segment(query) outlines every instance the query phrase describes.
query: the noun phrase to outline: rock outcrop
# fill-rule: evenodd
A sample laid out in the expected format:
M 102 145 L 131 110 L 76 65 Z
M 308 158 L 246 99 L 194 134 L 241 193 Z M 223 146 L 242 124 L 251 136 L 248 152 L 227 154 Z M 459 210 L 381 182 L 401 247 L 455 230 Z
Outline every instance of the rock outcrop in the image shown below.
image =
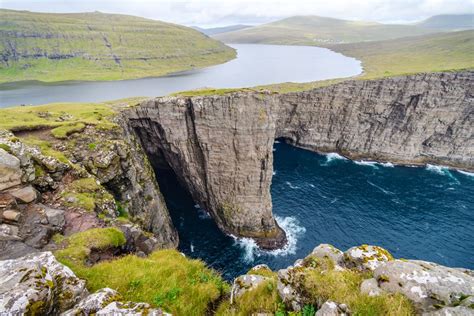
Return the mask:
M 440 164 L 470 170 L 474 170 L 474 103 L 473 94 L 474 72 L 424 74 L 365 81 L 353 80 L 304 92 L 276 94 L 266 92 L 236 93 L 214 96 L 178 97 L 165 97 L 147 101 L 123 114 L 124 120 L 137 135 L 143 147 L 154 162 L 162 167 L 171 168 L 196 202 L 208 210 L 224 233 L 253 238 L 264 248 L 280 247 L 285 241 L 284 233 L 273 218 L 270 192 L 273 164 L 272 148 L 275 139 L 282 138 L 293 145 L 321 152 L 337 152 L 350 158 L 379 160 L 405 164 Z

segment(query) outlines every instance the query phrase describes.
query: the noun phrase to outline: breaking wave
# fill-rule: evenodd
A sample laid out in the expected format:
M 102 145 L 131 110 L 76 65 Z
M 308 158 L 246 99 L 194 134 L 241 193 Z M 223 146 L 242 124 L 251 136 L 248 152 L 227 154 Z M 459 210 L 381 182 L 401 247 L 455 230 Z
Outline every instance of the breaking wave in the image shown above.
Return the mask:
M 458 172 L 462 174 L 467 176 L 474 177 L 474 173 L 473 172 L 469 172 L 461 170 L 455 170 Z
M 458 184 L 459 184 L 459 182 L 457 178 L 451 173 L 449 168 L 445 166 L 443 166 L 427 164 L 426 166 L 426 170 L 440 175 L 447 176 L 453 180 Z
M 321 165 L 325 166 L 329 165 L 332 162 L 338 160 L 348 160 L 348 159 L 337 153 L 326 153 L 328 154 L 324 154 L 326 158 L 326 161 Z
M 359 161 L 354 161 L 355 164 L 365 166 L 369 166 L 374 168 L 378 168 L 377 166 L 378 162 L 374 161 L 371 161 L 361 160 Z
M 287 238 L 287 244 L 283 248 L 269 251 L 260 249 L 254 240 L 250 238 L 239 238 L 232 236 L 234 239 L 236 244 L 243 249 L 243 260 L 248 263 L 250 263 L 254 261 L 256 257 L 259 257 L 264 255 L 279 256 L 284 256 L 296 253 L 298 239 L 307 231 L 304 227 L 300 225 L 299 221 L 294 217 L 284 217 L 274 216 L 279 226 L 285 231 Z

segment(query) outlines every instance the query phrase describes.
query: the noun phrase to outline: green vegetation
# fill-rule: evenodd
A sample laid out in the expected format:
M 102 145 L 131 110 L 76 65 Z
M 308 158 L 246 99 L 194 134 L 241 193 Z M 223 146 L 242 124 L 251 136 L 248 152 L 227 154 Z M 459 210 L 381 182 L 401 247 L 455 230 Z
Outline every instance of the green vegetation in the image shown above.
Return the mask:
M 255 288 L 246 292 L 236 300 L 235 304 L 231 305 L 227 300 L 221 304 L 215 314 L 221 316 L 240 316 L 253 315 L 257 313 L 276 313 L 280 312 L 281 315 L 285 315 L 284 310 L 285 310 L 277 291 L 276 277 L 275 279 L 270 279 L 264 282 Z
M 92 249 L 105 249 L 120 246 L 126 242 L 122 232 L 114 228 L 98 228 L 75 234 L 62 241 L 67 245 L 65 249 L 58 250 L 55 254 L 59 261 L 68 266 L 75 272 L 77 276 L 86 280 L 88 289 L 93 292 L 104 287 L 109 287 L 118 291 L 126 301 L 147 302 L 153 306 L 160 307 L 176 315 L 204 315 L 211 304 L 228 291 L 229 287 L 216 272 L 206 267 L 204 263 L 198 260 L 187 259 L 176 250 L 165 250 L 157 251 L 145 258 L 130 255 L 110 261 L 99 263 L 89 267 L 84 262 Z
M 422 21 L 415 24 L 420 27 L 441 31 L 445 30 L 450 31 L 470 29 L 474 29 L 474 14 L 467 14 L 451 15 L 447 14 L 445 15 L 441 15 L 433 16 L 427 19 Z
M 98 184 L 94 178 L 90 177 L 91 178 L 84 178 L 76 180 L 72 182 L 65 188 L 61 194 L 65 200 L 65 204 L 69 205 L 69 206 L 82 208 L 88 211 L 94 211 L 98 205 L 103 205 L 101 204 L 108 203 L 113 204 L 114 200 L 111 194 L 106 191 Z
M 348 305 L 354 315 L 391 315 L 395 316 L 406 315 L 415 315 L 414 308 L 408 299 L 404 296 L 400 294 L 384 294 L 377 296 L 369 296 L 360 292 L 360 285 L 364 279 L 371 276 L 359 272 L 350 270 L 336 271 L 324 260 L 313 258 L 313 262 L 309 265 L 312 269 L 306 269 L 302 283 L 304 293 L 306 293 L 312 302 L 322 304 L 329 299 L 336 302 L 343 302 Z
M 409 36 L 420 35 L 429 33 L 434 31 L 413 25 L 406 25 L 384 24 L 372 22 L 342 20 L 331 18 L 314 16 L 296 16 L 266 24 L 231 32 L 218 34 L 214 36 L 217 39 L 230 43 L 255 43 L 297 45 L 308 45 L 325 46 L 329 44 L 342 43 L 348 43 L 391 39 Z
M 472 53 L 474 50 L 474 31 L 461 31 L 459 32 L 444 33 L 414 37 L 409 37 L 395 40 L 375 42 L 359 43 L 331 46 L 330 48 L 345 55 L 354 57 L 362 61 L 364 69 L 364 74 L 359 78 L 368 79 L 424 72 L 434 72 L 465 69 L 470 69 L 474 68 L 474 59 Z
M 24 80 L 58 81 L 69 80 L 115 80 L 165 75 L 170 73 L 222 63 L 235 57 L 235 50 L 190 28 L 173 24 L 132 16 L 113 14 L 105 14 L 101 12 L 65 14 L 6 10 L 2 9 L 0 13 L 0 51 L 3 57 L 0 63 L 0 82 L 8 82 Z
M 57 150 L 53 148 L 53 144 L 47 140 L 43 140 L 36 138 L 32 136 L 27 136 L 29 137 L 22 138 L 22 140 L 25 144 L 38 147 L 41 152 L 43 155 L 52 157 L 63 163 L 67 164 L 71 164 L 69 160 L 62 152 Z
M 54 241 L 67 244 L 65 248 L 55 252 L 55 255 L 58 260 L 64 264 L 72 268 L 83 268 L 86 260 L 92 250 L 103 250 L 121 246 L 125 244 L 126 240 L 123 233 L 116 228 L 110 227 L 108 228 L 95 228 L 74 234 L 66 238 L 57 236 L 56 236 Z
M 64 139 L 71 134 L 83 131 L 85 128 L 85 124 L 81 122 L 70 124 L 60 126 L 55 128 L 51 130 L 52 135 L 57 138 L 60 139 Z

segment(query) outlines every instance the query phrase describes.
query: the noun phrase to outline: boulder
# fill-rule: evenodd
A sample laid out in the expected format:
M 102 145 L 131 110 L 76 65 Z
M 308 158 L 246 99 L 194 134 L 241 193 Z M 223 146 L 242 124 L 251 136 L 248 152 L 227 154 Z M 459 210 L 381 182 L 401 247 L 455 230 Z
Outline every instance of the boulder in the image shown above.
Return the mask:
M 12 225 L 4 224 L 0 224 L 0 240 L 4 241 L 17 240 L 21 240 L 21 238 L 19 236 L 19 231 L 18 227 Z
M 326 301 L 318 310 L 315 315 L 316 316 L 339 316 L 350 315 L 350 312 L 346 304 L 339 304 L 335 302 L 331 301 Z
M 62 312 L 70 308 L 80 300 L 83 296 L 87 295 L 87 291 L 85 287 L 85 281 L 78 279 L 70 269 L 57 261 L 51 252 L 45 252 L 28 255 L 17 259 L 0 261 L 0 314 L 44 314 L 44 315 Z
M 313 256 L 320 258 L 327 258 L 331 259 L 334 263 L 335 265 L 339 265 L 342 261 L 343 257 L 343 252 L 340 250 L 329 244 L 321 244 L 314 248 L 310 255 Z
M 382 290 L 393 293 L 400 292 L 409 298 L 417 309 L 422 312 L 428 312 L 437 310 L 441 305 L 446 307 L 459 305 L 467 298 L 474 295 L 474 277 L 470 274 L 458 269 L 441 266 L 434 263 L 416 260 L 410 260 L 406 261 L 398 260 L 388 262 L 377 268 L 373 273 L 375 278 L 379 280 L 379 286 Z
M 279 270 L 278 273 L 277 289 L 278 293 L 284 304 L 291 308 L 294 311 L 300 311 L 304 305 L 303 300 L 297 290 L 297 280 L 296 280 L 298 272 L 294 268 L 290 266 L 289 268 Z
M 143 315 L 152 316 L 171 316 L 171 314 L 165 313 L 160 309 L 152 309 L 149 304 L 145 303 L 141 303 L 125 302 L 126 303 L 118 302 L 112 302 L 104 308 L 96 312 L 97 316 L 101 315 L 106 316 L 114 315 L 115 316 L 139 316 Z
M 245 274 L 247 275 L 242 275 L 238 277 L 234 280 L 233 285 L 231 291 L 231 304 L 237 299 L 242 296 L 246 292 L 255 288 L 267 280 L 269 279 L 260 275 L 256 275 L 250 274 L 252 275 Z
M 442 308 L 439 310 L 427 313 L 424 313 L 423 316 L 473 316 L 474 314 L 474 309 L 463 306 L 458 306 L 456 307 L 446 307 Z
M 17 239 L 13 240 L 3 240 L 2 241 L 0 237 L 0 260 L 15 259 L 33 253 L 38 252 L 38 250 L 25 244 L 25 243 Z
M 71 309 L 63 313 L 62 316 L 90 315 L 96 313 L 104 308 L 112 302 L 116 301 L 121 299 L 121 295 L 116 291 L 112 289 L 108 288 L 103 288 L 94 293 L 89 295 L 82 300 Z
M 383 292 L 378 285 L 377 279 L 373 278 L 372 278 L 364 280 L 361 284 L 360 289 L 361 293 L 366 294 L 369 296 L 377 296 L 383 293 Z
M 39 206 L 41 210 L 44 214 L 47 220 L 47 223 L 52 226 L 56 228 L 62 229 L 62 228 L 65 224 L 65 218 L 64 211 L 62 210 L 51 208 L 41 204 L 37 205 Z
M 36 192 L 31 185 L 26 187 L 22 188 L 11 191 L 10 194 L 16 198 L 19 202 L 25 203 L 29 203 L 35 201 L 37 197 L 37 193 Z
M 0 191 L 13 187 L 17 185 L 21 184 L 22 172 L 20 168 L 20 160 L 6 151 L 0 147 Z
M 343 262 L 346 268 L 356 269 L 360 271 L 372 271 L 383 264 L 394 259 L 388 251 L 383 248 L 377 246 L 365 245 L 349 248 L 343 255 Z

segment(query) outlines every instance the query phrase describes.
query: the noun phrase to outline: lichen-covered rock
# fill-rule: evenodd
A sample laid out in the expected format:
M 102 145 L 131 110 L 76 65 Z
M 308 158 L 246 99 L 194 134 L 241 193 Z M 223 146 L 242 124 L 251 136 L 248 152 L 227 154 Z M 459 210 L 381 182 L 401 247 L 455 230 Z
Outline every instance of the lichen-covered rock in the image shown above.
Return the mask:
M 473 316 L 474 314 L 474 309 L 463 306 L 458 306 L 456 307 L 445 307 L 433 312 L 423 313 L 423 316 Z
M 41 211 L 43 212 L 46 218 L 48 224 L 52 226 L 58 230 L 62 230 L 65 224 L 65 213 L 63 210 L 51 208 L 41 204 L 39 206 Z
M 336 265 L 340 265 L 342 261 L 343 257 L 343 252 L 340 250 L 329 244 L 321 244 L 314 248 L 310 255 L 319 258 L 327 258 L 332 260 L 335 266 Z
M 166 313 L 159 309 L 152 309 L 149 304 L 143 303 L 138 303 L 128 302 L 124 303 L 120 302 L 112 302 L 104 308 L 98 311 L 97 311 L 96 315 L 111 316 L 109 315 L 120 316 L 140 316 L 144 315 L 149 316 L 171 316 L 171 314 Z
M 457 305 L 469 296 L 474 295 L 474 277 L 457 269 L 441 266 L 434 263 L 416 260 L 410 260 L 406 261 L 398 260 L 387 262 L 387 263 L 379 267 L 373 272 L 376 279 L 379 279 L 379 287 L 385 291 L 394 293 L 398 292 L 407 296 L 414 304 L 417 309 L 424 312 L 433 311 L 440 307 L 447 307 Z
M 286 269 L 282 269 L 278 271 L 277 291 L 284 304 L 291 308 L 294 311 L 299 311 L 304 307 L 303 299 L 297 290 L 298 284 L 298 272 L 294 267 L 289 267 Z
M 142 228 L 135 224 L 124 224 L 119 226 L 120 230 L 123 232 L 127 242 L 125 246 L 127 251 L 140 253 L 147 255 L 155 250 L 160 249 L 164 246 L 153 234 L 145 232 Z
M 377 296 L 383 293 L 383 292 L 378 285 L 377 279 L 373 278 L 369 278 L 371 279 L 365 279 L 361 284 L 360 289 L 361 293 L 366 294 L 369 296 Z
M 19 230 L 17 226 L 6 224 L 0 224 L 0 240 L 6 241 L 13 240 L 21 240 L 21 238 L 19 236 Z
M 0 191 L 7 189 L 20 184 L 21 182 L 22 173 L 20 167 L 20 163 L 19 159 L 5 151 L 4 149 L 0 148 Z
M 121 295 L 116 291 L 112 289 L 108 288 L 104 288 L 99 290 L 94 293 L 89 295 L 83 299 L 71 309 L 63 313 L 62 316 L 68 316 L 87 315 L 96 314 L 100 310 L 104 309 L 108 305 L 113 302 L 121 300 Z
M 267 280 L 268 278 L 259 275 L 249 274 L 245 274 L 247 275 L 242 275 L 234 279 L 233 285 L 231 291 L 231 304 L 245 293 L 255 288 Z
M 344 252 L 343 260 L 345 267 L 350 268 L 356 269 L 360 271 L 372 271 L 381 265 L 389 261 L 393 260 L 393 257 L 388 251 L 381 247 L 368 245 L 363 245 L 359 246 L 353 247 Z
M 316 316 L 341 316 L 350 315 L 350 311 L 347 306 L 348 305 L 342 304 L 340 304 L 333 301 L 326 301 L 317 311 L 315 315 Z
M 85 287 L 85 281 L 77 278 L 71 270 L 57 261 L 50 251 L 41 253 L 28 255 L 17 259 L 0 261 L 0 314 L 42 314 L 46 315 L 64 311 L 70 308 L 88 293 Z

